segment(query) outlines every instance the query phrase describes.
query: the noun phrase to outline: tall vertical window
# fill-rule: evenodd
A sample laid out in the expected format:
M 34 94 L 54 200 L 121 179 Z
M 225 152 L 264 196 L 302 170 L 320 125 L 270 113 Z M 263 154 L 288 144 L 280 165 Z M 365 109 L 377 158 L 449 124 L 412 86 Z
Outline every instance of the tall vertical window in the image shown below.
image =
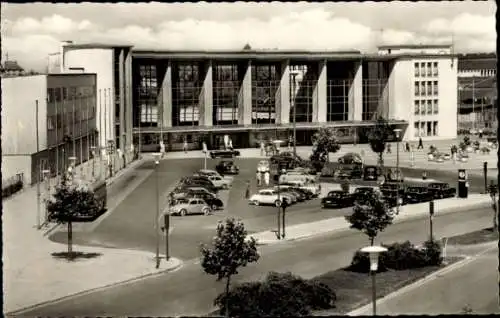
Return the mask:
M 421 136 L 427 136 L 426 123 L 427 122 L 420 122 L 420 126 Z
M 417 62 L 415 63 L 414 64 L 414 71 L 415 77 L 419 77 L 420 75 L 419 63 Z
M 421 122 L 418 121 L 414 122 L 414 135 L 415 137 L 419 137 L 420 135 L 420 123 Z
M 220 65 L 215 64 L 213 68 L 213 123 L 216 125 L 234 125 L 238 124 L 238 99 L 241 83 L 238 71 L 238 65 L 234 64 Z
M 417 115 L 421 114 L 420 113 L 420 100 L 416 100 L 414 101 L 415 105 L 414 114 Z
M 432 76 L 432 64 L 431 62 L 427 62 L 427 75 L 428 77 Z
M 434 111 L 433 109 L 434 114 L 438 114 L 439 112 L 439 110 L 438 99 L 434 99 Z
M 426 124 L 427 132 L 427 136 L 433 136 L 432 126 L 432 122 L 426 122 L 427 126 Z
M 426 83 L 425 81 L 421 81 L 420 84 L 420 94 L 421 96 L 425 96 L 426 94 L 426 87 L 425 83 Z
M 426 96 L 431 96 L 432 94 L 432 83 L 431 81 L 427 81 Z
M 420 85 L 418 81 L 416 81 L 414 86 L 415 96 L 419 96 L 420 94 Z
M 433 62 L 433 74 L 434 76 L 438 76 L 438 62 Z
M 203 86 L 202 81 L 202 77 L 200 73 L 201 68 L 199 64 L 180 63 L 174 64 L 173 71 L 173 77 L 172 122 L 173 126 L 194 126 L 199 124 L 199 104 L 201 91 Z
M 158 95 L 157 74 L 156 65 L 150 65 L 139 65 L 139 79 L 138 96 L 137 100 L 139 107 L 139 117 L 141 126 L 158 126 L 158 108 L 157 101 Z
M 290 79 L 289 77 L 290 84 L 290 120 L 293 121 L 294 110 L 293 107 L 296 107 L 295 115 L 296 122 L 312 122 L 313 102 L 313 94 L 317 79 L 317 71 L 310 65 L 290 65 Z
M 420 115 L 425 115 L 426 113 L 426 107 L 425 100 L 421 100 L 420 103 Z
M 425 64 L 426 63 L 422 62 L 420 64 L 420 72 L 421 76 L 425 76 L 426 72 L 425 68 Z
M 433 93 L 434 95 L 438 95 L 438 81 L 434 81 L 433 84 Z
M 433 112 L 432 105 L 432 100 L 430 99 L 428 100 L 427 101 L 427 115 L 432 115 L 432 110 Z
M 280 83 L 280 78 L 277 71 L 278 65 L 276 64 L 256 64 L 258 65 L 252 65 L 251 75 L 252 73 L 252 124 L 270 124 L 275 123 L 276 117 L 276 93 Z
M 437 121 L 433 121 L 433 135 L 435 136 L 439 136 L 438 126 L 438 122 Z
M 329 80 L 327 90 L 327 121 L 344 121 L 348 120 L 349 89 L 352 84 L 352 80 Z

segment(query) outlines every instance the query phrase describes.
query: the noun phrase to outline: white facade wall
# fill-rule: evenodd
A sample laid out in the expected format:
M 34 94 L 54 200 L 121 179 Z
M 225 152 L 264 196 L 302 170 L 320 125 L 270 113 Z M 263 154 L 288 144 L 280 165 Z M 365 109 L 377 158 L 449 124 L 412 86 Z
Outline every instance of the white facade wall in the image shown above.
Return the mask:
M 404 120 L 409 123 L 408 127 L 403 136 L 403 140 L 411 140 L 414 134 L 413 130 L 414 114 L 413 110 L 414 90 L 414 84 L 413 61 L 409 60 L 397 60 L 394 64 L 391 74 L 389 76 L 389 110 L 388 119 L 395 119 Z
M 2 78 L 2 155 L 30 155 L 37 152 L 36 129 L 37 114 L 36 113 L 36 100 L 38 100 L 38 122 L 39 150 L 41 151 L 47 148 L 47 79 L 46 75 L 36 75 L 32 76 L 23 76 L 7 78 Z
M 99 136 L 100 146 L 106 146 L 108 139 L 115 140 L 115 100 L 113 68 L 114 64 L 113 57 L 113 48 L 94 48 L 85 49 L 81 48 L 75 49 L 65 49 L 63 61 L 64 72 L 70 72 L 70 68 L 83 68 L 85 73 L 96 73 L 97 84 L 96 85 L 97 91 L 96 108 L 97 106 L 96 116 L 97 128 L 99 132 Z
M 439 138 L 444 139 L 455 138 L 457 135 L 457 123 L 458 119 L 457 115 L 458 111 L 458 79 L 457 75 L 458 69 L 458 58 L 449 58 L 447 59 L 441 59 L 438 65 L 439 79 L 439 112 L 436 116 L 439 123 Z
M 451 46 L 446 46 L 433 48 L 429 48 L 424 46 L 420 48 L 406 47 L 384 48 L 378 50 L 378 54 L 383 55 L 387 55 L 408 54 L 426 54 L 430 55 L 447 54 L 451 54 Z

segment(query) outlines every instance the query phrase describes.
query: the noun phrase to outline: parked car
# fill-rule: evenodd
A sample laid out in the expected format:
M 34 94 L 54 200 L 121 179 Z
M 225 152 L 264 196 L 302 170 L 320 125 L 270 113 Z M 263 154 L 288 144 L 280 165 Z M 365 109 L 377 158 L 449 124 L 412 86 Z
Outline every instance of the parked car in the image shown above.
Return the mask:
M 298 156 L 297 156 L 290 152 L 282 152 L 280 153 L 272 156 L 270 159 L 271 164 L 276 164 L 279 162 L 281 162 L 285 163 L 289 166 L 304 161 Z
M 366 181 L 376 181 L 378 178 L 380 174 L 380 170 L 378 166 L 364 166 L 363 173 L 363 179 Z
M 206 192 L 198 190 L 191 190 L 191 189 L 185 194 L 187 195 L 183 198 L 200 198 L 204 200 L 210 207 L 212 211 L 219 210 L 217 209 L 222 209 L 224 205 L 221 199 L 218 198 L 212 194 L 210 194 Z
M 349 152 L 338 158 L 338 163 L 343 164 L 351 165 L 352 164 L 357 164 L 362 165 L 363 161 L 363 160 L 360 154 L 352 152 Z
M 309 197 L 304 191 L 300 191 L 300 189 L 292 187 L 293 186 L 284 185 L 286 186 L 280 185 L 280 189 L 283 189 L 293 194 L 297 197 L 298 202 L 302 202 L 308 199 Z
M 211 181 L 202 179 L 197 179 L 189 177 L 181 179 L 181 180 L 179 184 L 181 186 L 202 187 L 213 193 L 217 193 L 218 191 L 217 187 L 215 187 Z
M 419 203 L 431 201 L 433 198 L 432 193 L 429 192 L 427 187 L 419 186 L 421 187 L 414 186 L 407 187 L 407 188 L 405 192 L 405 201 L 409 204 Z
M 318 197 L 321 192 L 321 186 L 320 184 L 315 182 L 311 182 L 307 180 L 304 181 L 300 180 L 287 180 L 284 184 L 294 185 L 294 186 L 308 191 L 312 193 L 313 197 Z
M 222 177 L 222 175 L 218 172 L 214 170 L 204 169 L 200 170 L 194 175 L 203 176 L 207 176 L 205 177 L 213 176 L 217 176 Z
M 212 150 L 214 151 L 210 151 L 210 156 L 212 159 L 221 158 L 233 158 L 239 156 L 240 156 L 240 152 L 237 150 Z
M 405 205 L 406 204 L 405 197 L 404 195 L 398 195 L 397 190 L 393 190 L 395 191 L 388 191 L 382 192 L 383 194 L 383 198 L 387 203 L 390 207 L 396 207 L 399 203 L 399 206 Z
M 358 187 L 353 191 L 353 195 L 354 201 L 358 200 L 359 198 L 368 193 L 374 193 L 375 191 L 376 190 L 372 187 Z
M 228 189 L 230 185 L 230 182 L 220 176 L 219 176 L 212 175 L 207 177 L 214 185 L 216 188 L 221 189 Z
M 280 186 L 283 187 L 289 187 L 301 193 L 305 196 L 306 200 L 310 200 L 310 199 L 314 198 L 314 196 L 313 192 L 306 188 L 302 188 L 300 187 L 295 183 L 280 183 Z
M 239 173 L 239 167 L 236 166 L 233 161 L 221 161 L 217 164 L 216 169 L 216 171 L 221 175 L 229 175 L 227 174 L 235 175 Z
M 454 188 L 450 187 L 448 183 L 440 182 L 433 182 L 428 184 L 428 190 L 434 199 L 439 199 L 455 197 L 456 193 L 456 188 Z
M 280 197 L 281 196 L 289 197 L 292 204 L 298 202 L 299 200 L 299 196 L 293 191 L 287 187 L 280 187 L 276 186 L 272 188 L 277 191 L 278 191 L 279 188 Z
M 170 214 L 184 216 L 188 214 L 201 214 L 208 215 L 212 212 L 209 206 L 203 199 L 199 198 L 190 198 L 186 199 L 178 199 L 175 205 L 171 206 L 170 210 Z
M 334 191 L 330 191 L 327 195 L 327 196 L 321 199 L 321 204 L 322 208 L 341 208 L 353 206 L 354 202 L 354 196 L 351 194 L 340 190 L 336 190 Z
M 395 193 L 395 194 L 399 193 L 400 196 L 403 197 L 405 193 L 405 190 L 402 184 L 400 183 L 391 183 L 387 182 L 380 186 L 380 190 L 384 196 L 387 193 Z
M 355 163 L 357 164 L 340 164 L 335 173 L 336 177 L 340 178 L 341 179 L 361 179 L 363 176 L 363 164 L 359 164 Z
M 207 189 L 203 187 L 199 186 L 182 185 L 177 187 L 176 188 L 172 193 L 174 194 L 174 198 L 181 198 L 189 195 L 189 193 L 206 194 L 214 197 L 218 197 L 216 193 L 212 192 Z
M 278 198 L 278 193 L 276 190 L 272 189 L 263 189 L 265 190 L 261 190 L 256 194 L 252 195 L 249 200 L 250 205 L 251 204 L 257 205 L 270 205 L 281 206 L 281 203 L 285 201 L 288 205 L 292 203 L 284 196 L 280 196 L 280 198 Z

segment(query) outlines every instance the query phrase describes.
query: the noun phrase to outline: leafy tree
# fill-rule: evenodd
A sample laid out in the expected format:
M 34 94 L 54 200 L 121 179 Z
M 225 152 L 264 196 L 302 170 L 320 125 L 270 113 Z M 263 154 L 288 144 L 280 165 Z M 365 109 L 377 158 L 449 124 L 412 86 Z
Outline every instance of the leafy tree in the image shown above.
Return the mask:
M 346 220 L 351 224 L 350 228 L 358 229 L 363 232 L 369 237 L 371 245 L 373 245 L 375 237 L 389 225 L 392 224 L 394 216 L 393 209 L 385 201 L 380 193 L 374 191 L 372 192 L 367 192 L 363 193 L 356 199 L 352 214 L 345 217 Z
M 322 127 L 312 136 L 313 148 L 312 153 L 310 157 L 310 161 L 317 164 L 319 166 L 323 167 L 325 163 L 329 162 L 329 153 L 334 153 L 340 150 L 340 146 L 337 141 L 334 130 L 330 128 Z
M 217 275 L 217 282 L 226 278 L 225 296 L 229 295 L 230 283 L 231 277 L 239 272 L 237 268 L 244 267 L 249 263 L 256 262 L 260 257 L 257 251 L 255 238 L 251 237 L 247 242 L 247 233 L 242 222 L 230 218 L 226 220 L 225 224 L 219 223 L 217 229 L 217 234 L 213 240 L 213 249 L 203 245 L 201 249 L 202 259 L 201 264 L 205 272 L 211 275 Z M 225 297 L 226 316 L 229 316 L 228 306 L 229 297 Z
M 377 153 L 379 158 L 378 159 L 380 167 L 383 168 L 384 163 L 383 159 L 383 155 L 386 148 L 386 145 L 389 140 L 389 138 L 392 134 L 392 129 L 385 118 L 381 116 L 379 116 L 376 122 L 375 126 L 368 134 L 368 138 L 370 146 L 373 152 Z
M 101 201 L 97 199 L 93 191 L 88 189 L 74 186 L 69 182 L 67 174 L 64 173 L 60 183 L 57 187 L 52 199 L 47 201 L 48 220 L 60 224 L 67 224 L 68 257 L 72 257 L 72 223 L 81 221 L 86 219 L 90 219 L 103 214 L 105 212 L 105 208 Z
M 488 191 L 492 200 L 493 218 L 493 231 L 498 231 L 498 211 L 497 202 L 498 186 L 495 184 L 493 180 L 491 180 L 490 184 L 488 187 Z

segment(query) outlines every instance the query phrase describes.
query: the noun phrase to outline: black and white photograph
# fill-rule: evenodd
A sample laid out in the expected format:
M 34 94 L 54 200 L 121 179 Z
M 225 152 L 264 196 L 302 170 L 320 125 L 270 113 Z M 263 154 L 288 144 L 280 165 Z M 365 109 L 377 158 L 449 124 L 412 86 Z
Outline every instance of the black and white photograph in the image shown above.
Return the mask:
M 475 314 L 500 314 L 500 225 L 499 206 L 496 1 L 298 2 L 67 2 L 1 2 L 1 146 L 3 261 L 3 312 L 6 317 L 136 316 L 179 317 L 271 317 Z

